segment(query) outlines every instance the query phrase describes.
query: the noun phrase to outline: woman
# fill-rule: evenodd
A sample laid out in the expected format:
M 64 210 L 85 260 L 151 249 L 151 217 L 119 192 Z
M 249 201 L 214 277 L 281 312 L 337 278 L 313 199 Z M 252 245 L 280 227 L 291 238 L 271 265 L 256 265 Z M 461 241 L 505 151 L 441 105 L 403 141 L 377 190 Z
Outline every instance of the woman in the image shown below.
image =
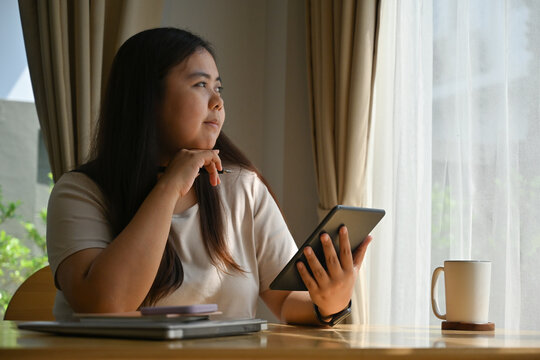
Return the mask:
M 119 50 L 113 63 L 98 123 L 98 130 L 91 160 L 75 171 L 63 175 L 56 185 L 49 200 L 47 236 L 48 252 L 58 291 L 55 306 L 55 317 L 69 318 L 73 312 L 116 312 L 137 310 L 141 305 L 182 305 L 200 303 L 216 303 L 225 315 L 239 317 L 255 317 L 257 296 L 261 297 L 277 317 L 286 322 L 320 324 L 350 306 L 353 284 L 369 241 L 351 255 L 345 226 L 340 233 L 341 255 L 336 255 L 328 235 L 322 235 L 329 271 L 325 271 L 308 247 L 306 256 L 315 276 L 308 274 L 305 264 L 297 264 L 309 292 L 270 291 L 269 284 L 297 250 L 277 205 L 264 180 L 247 158 L 221 132 L 225 116 L 221 82 L 211 47 L 204 40 L 186 31 L 170 28 L 145 30 L 127 40 Z M 219 176 L 224 165 L 233 172 Z

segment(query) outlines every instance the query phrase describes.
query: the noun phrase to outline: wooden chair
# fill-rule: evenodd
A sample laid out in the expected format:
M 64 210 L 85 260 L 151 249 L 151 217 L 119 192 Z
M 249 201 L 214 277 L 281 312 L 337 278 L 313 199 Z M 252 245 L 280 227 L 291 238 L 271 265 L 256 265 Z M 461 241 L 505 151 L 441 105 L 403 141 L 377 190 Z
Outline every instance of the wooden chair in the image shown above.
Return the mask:
M 19 286 L 9 303 L 4 316 L 4 320 L 22 320 L 26 321 L 51 320 L 55 320 L 52 311 L 54 303 L 56 292 L 53 279 L 52 272 L 48 265 L 33 274 Z

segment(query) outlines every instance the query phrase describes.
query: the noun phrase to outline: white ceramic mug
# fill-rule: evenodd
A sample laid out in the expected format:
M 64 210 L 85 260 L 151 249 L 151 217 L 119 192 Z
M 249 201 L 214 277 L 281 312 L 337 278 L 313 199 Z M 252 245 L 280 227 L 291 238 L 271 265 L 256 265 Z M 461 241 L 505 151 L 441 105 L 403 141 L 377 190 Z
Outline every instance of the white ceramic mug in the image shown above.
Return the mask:
M 434 313 L 439 319 L 446 320 L 450 322 L 458 322 L 484 324 L 488 322 L 491 275 L 491 262 L 487 261 L 461 260 L 449 260 L 444 262 L 444 267 L 437 267 L 434 271 L 432 276 L 431 295 L 432 308 Z M 441 314 L 435 297 L 437 281 L 441 272 L 444 272 L 445 286 L 446 314 Z

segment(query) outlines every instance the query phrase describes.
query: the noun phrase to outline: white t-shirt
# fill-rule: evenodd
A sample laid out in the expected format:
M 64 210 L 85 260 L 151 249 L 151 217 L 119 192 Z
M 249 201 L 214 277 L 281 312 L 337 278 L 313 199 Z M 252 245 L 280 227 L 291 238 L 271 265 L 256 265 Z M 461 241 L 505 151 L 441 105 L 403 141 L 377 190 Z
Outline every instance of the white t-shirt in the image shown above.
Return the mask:
M 295 253 L 297 248 L 278 207 L 268 190 L 255 173 L 245 170 L 235 169 L 234 173 L 221 175 L 221 183 L 218 187 L 225 216 L 227 246 L 235 261 L 245 272 L 224 273 L 212 264 L 204 246 L 200 230 L 199 208 L 197 204 L 180 214 L 173 215 L 171 229 L 172 243 L 182 262 L 184 273 L 184 280 L 181 286 L 171 294 L 161 299 L 156 305 L 182 305 L 208 303 L 216 303 L 224 315 L 236 317 L 255 317 L 258 295 L 269 288 L 269 284 Z M 113 239 L 110 225 L 106 217 L 106 203 L 100 188 L 86 175 L 76 172 L 63 174 L 50 195 L 48 210 L 47 243 L 49 261 L 54 276 L 59 265 L 64 259 L 78 251 L 89 248 L 105 248 Z M 73 312 L 62 292 L 58 289 L 53 313 L 57 319 L 68 319 Z

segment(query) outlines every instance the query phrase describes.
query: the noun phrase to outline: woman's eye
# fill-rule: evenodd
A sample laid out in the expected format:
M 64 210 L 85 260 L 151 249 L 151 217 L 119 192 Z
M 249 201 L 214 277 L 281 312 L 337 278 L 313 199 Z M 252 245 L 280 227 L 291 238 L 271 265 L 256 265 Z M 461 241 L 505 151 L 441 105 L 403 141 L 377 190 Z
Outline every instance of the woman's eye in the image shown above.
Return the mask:
M 208 83 L 203 81 L 202 81 L 195 84 L 195 87 L 198 87 L 207 88 Z M 216 92 L 220 94 L 223 92 L 223 88 L 222 86 L 218 86 L 213 90 Z

